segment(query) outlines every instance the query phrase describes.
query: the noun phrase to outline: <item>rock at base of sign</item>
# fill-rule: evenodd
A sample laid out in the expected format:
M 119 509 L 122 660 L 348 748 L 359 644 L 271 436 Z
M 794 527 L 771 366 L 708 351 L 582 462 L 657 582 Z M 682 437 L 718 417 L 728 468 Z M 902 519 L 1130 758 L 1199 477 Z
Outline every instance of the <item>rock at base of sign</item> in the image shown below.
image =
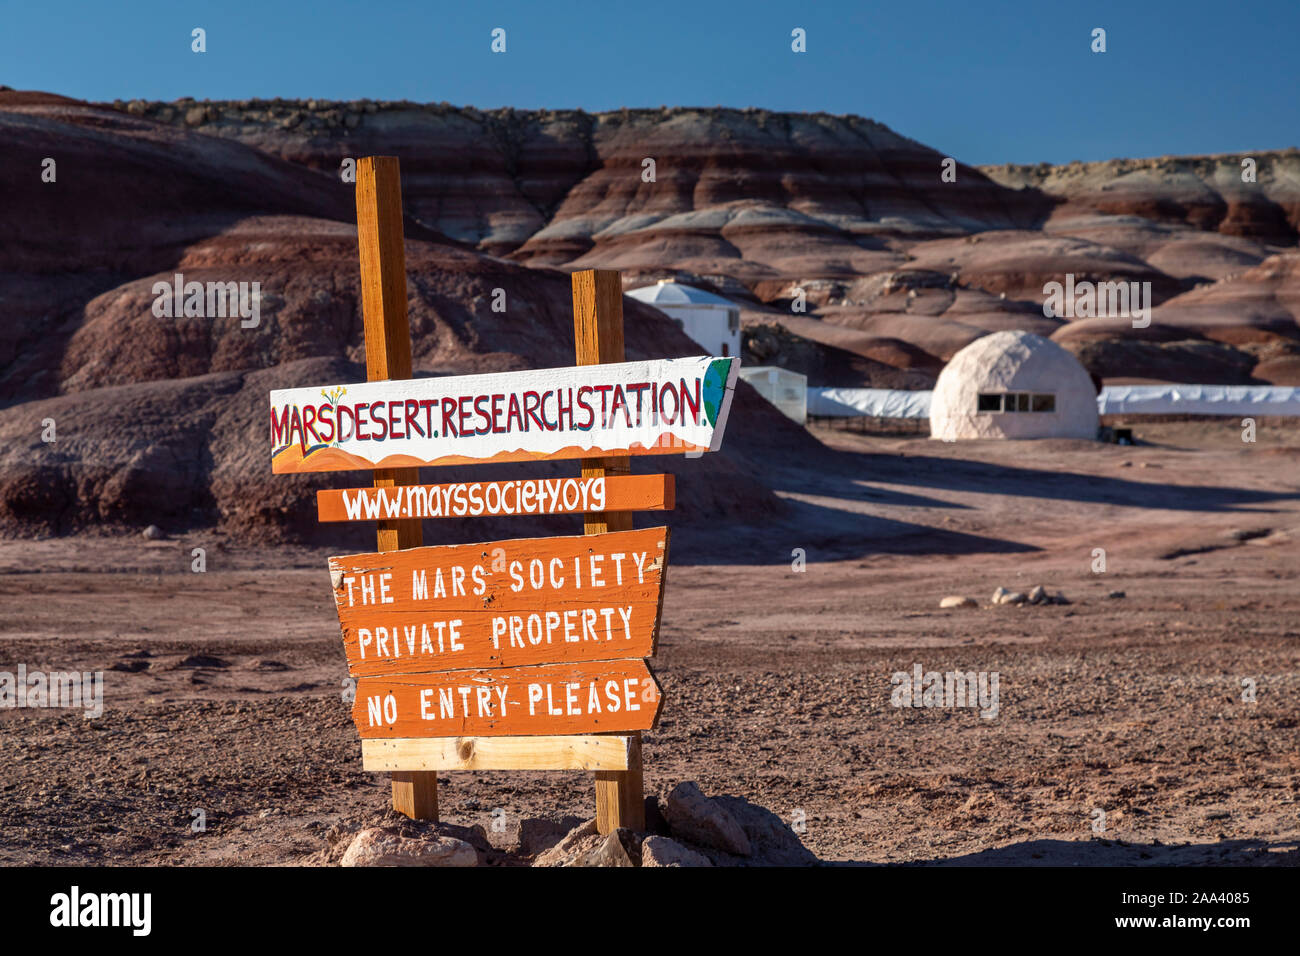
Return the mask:
M 941 609 L 948 608 L 957 608 L 978 607 L 978 602 L 969 597 L 957 595 L 943 597 L 939 605 Z
M 805 848 L 787 823 L 770 811 L 735 796 L 706 797 L 694 782 L 678 785 L 665 803 L 667 822 L 655 812 L 659 825 L 653 825 L 647 799 L 647 826 L 651 832 L 633 833 L 622 828 L 606 836 L 599 835 L 594 818 L 573 829 L 560 841 L 537 856 L 532 866 L 725 866 L 810 866 L 819 863 L 815 855 Z M 736 845 L 748 846 L 748 854 L 740 855 L 701 841 L 700 831 L 709 831 L 700 819 L 714 820 L 714 829 L 725 827 Z M 734 829 L 715 822 L 719 819 L 729 820 Z M 715 832 L 708 832 L 708 838 L 720 843 Z
M 746 858 L 752 854 L 751 844 L 740 825 L 720 803 L 705 796 L 696 784 L 688 781 L 676 786 L 668 797 L 666 818 L 671 831 L 692 843 L 709 847 Z
M 658 795 L 648 795 L 645 800 L 645 821 L 646 833 L 666 836 L 670 834 L 670 830 L 661 809 Z
M 533 865 L 537 867 L 548 867 L 572 865 L 572 861 L 582 854 L 598 845 L 603 839 L 598 832 L 596 818 L 592 819 L 573 829 L 556 844 L 536 857 Z
M 489 829 L 488 838 L 495 848 L 526 857 L 535 857 L 555 846 L 577 827 L 584 824 L 583 818 L 571 815 L 555 815 L 519 820 L 510 831 L 505 832 Z
M 625 828 L 620 828 L 603 837 L 598 832 L 595 818 L 569 832 L 559 843 L 538 856 L 533 863 L 533 867 L 635 867 L 641 865 L 642 855 L 640 836 Z
M 471 867 L 478 865 L 478 854 L 471 844 L 451 836 L 433 833 L 415 837 L 407 837 L 390 828 L 367 828 L 358 833 L 349 846 L 340 864 L 345 867 L 372 866 L 414 866 Z
M 804 846 L 789 824 L 770 810 L 751 803 L 743 798 L 727 795 L 712 797 L 713 802 L 724 810 L 741 826 L 753 850 L 749 857 L 736 856 L 706 847 L 698 848 L 717 866 L 778 866 L 785 867 L 817 865 L 819 861 L 815 855 Z
M 667 837 L 656 835 L 646 836 L 642 844 L 642 867 L 712 867 L 712 862 L 705 855 L 689 848 Z
M 161 528 L 156 525 L 150 525 L 142 531 L 142 537 L 148 540 L 160 540 L 167 537 Z
M 593 846 L 580 853 L 566 865 L 578 867 L 636 867 L 641 859 L 640 840 L 627 828 L 618 828 L 610 833 Z

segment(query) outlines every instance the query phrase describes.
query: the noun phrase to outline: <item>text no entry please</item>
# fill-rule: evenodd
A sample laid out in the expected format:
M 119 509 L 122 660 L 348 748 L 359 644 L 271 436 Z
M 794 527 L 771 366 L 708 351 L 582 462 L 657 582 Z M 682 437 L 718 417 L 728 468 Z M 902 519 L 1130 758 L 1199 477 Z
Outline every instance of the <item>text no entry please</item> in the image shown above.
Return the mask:
M 655 726 L 661 700 L 660 689 L 643 660 L 611 661 L 360 679 L 353 715 L 361 737 L 420 737 L 571 734 L 647 730 Z

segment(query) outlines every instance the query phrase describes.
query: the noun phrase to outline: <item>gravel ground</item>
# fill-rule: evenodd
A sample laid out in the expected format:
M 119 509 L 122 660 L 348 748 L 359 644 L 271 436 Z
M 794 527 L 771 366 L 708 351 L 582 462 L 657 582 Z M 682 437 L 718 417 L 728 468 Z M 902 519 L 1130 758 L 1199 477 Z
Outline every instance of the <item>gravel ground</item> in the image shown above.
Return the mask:
M 793 516 L 775 527 L 738 529 L 706 562 L 670 565 L 660 650 L 653 665 L 666 693 L 661 725 L 645 737 L 647 791 L 662 795 L 682 780 L 749 799 L 788 819 L 819 858 L 839 862 L 1297 864 L 1300 855 L 1300 433 L 1262 429 L 1258 445 L 1242 446 L 1237 429 L 1199 422 L 1139 427 L 1140 445 L 1126 448 L 1069 442 L 959 444 L 823 433 L 858 469 L 861 479 L 783 474 Z M 0 709 L 0 864 L 286 864 L 331 862 L 354 830 L 387 819 L 387 777 L 361 772 L 358 741 L 340 690 L 345 668 L 322 550 L 238 548 L 211 534 L 178 540 L 98 538 L 0 542 L 0 670 L 103 670 L 105 712 L 95 720 L 64 709 Z M 463 826 L 552 814 L 592 815 L 592 776 L 580 773 L 461 773 L 441 776 L 442 818 Z M 894 674 L 922 670 L 997 673 L 997 715 L 969 707 L 893 707 Z M 1069 604 L 989 606 L 995 587 L 1026 591 L 1039 582 Z M 980 606 L 940 610 L 944 595 L 970 595 Z M 190 548 L 207 547 L 207 572 L 190 573 Z M 1105 549 L 1106 571 L 1096 572 L 1096 548 Z

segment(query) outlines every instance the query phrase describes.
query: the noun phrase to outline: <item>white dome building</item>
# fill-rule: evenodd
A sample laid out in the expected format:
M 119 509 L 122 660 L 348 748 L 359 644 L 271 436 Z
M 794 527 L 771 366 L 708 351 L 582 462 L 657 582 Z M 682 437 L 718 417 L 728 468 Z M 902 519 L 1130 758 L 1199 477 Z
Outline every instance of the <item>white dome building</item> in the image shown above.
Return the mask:
M 740 355 L 740 336 L 739 307 L 729 300 L 704 290 L 665 278 L 652 285 L 630 290 L 626 295 L 660 310 L 678 323 L 689 337 L 702 347 L 707 355 L 726 357 Z
M 1089 374 L 1070 352 L 1048 339 L 1023 331 L 1002 331 L 981 337 L 956 353 L 940 373 L 931 398 L 931 438 L 946 440 L 980 439 L 1097 438 L 1099 423 L 1096 388 Z

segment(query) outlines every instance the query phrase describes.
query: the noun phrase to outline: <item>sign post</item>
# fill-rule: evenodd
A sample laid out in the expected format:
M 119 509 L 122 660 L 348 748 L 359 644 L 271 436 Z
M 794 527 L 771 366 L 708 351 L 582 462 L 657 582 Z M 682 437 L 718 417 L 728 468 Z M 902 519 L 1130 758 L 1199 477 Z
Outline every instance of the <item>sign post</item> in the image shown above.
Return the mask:
M 573 274 L 571 279 L 574 315 L 575 356 L 578 366 L 620 363 L 625 360 L 621 281 L 618 271 L 590 270 Z M 628 769 L 596 772 L 596 814 L 599 833 L 607 833 L 620 826 L 639 831 L 644 829 L 644 803 L 640 732 L 631 734 Z M 584 522 L 584 533 L 589 535 L 632 530 L 634 515 L 626 510 L 589 513 Z M 630 460 L 626 456 L 602 459 L 583 459 L 582 478 L 605 478 L 630 474 Z
M 630 455 L 699 454 L 720 448 L 736 382 L 739 360 L 706 356 L 625 362 L 621 278 L 615 271 L 585 271 L 572 275 L 576 367 L 412 380 L 398 161 L 390 156 L 359 160 L 356 189 L 367 382 L 273 391 L 269 397 L 272 473 L 370 469 L 374 487 L 318 491 L 319 521 L 377 521 L 377 552 L 329 558 L 329 569 L 349 672 L 358 681 L 353 709 L 365 770 L 391 772 L 393 810 L 415 819 L 438 819 L 437 772 L 455 770 L 586 770 L 595 772 L 598 830 L 645 829 L 641 732 L 657 725 L 663 696 L 647 662 L 657 647 L 669 542 L 668 527 L 633 528 L 632 512 L 671 510 L 676 499 L 672 475 L 630 475 Z M 423 518 L 584 514 L 584 535 L 423 547 Z M 580 476 L 420 484 L 419 467 L 580 459 Z
M 358 164 L 355 186 L 367 381 L 411 378 L 410 333 L 407 306 L 403 223 L 399 163 L 397 157 L 363 157 Z M 437 773 L 428 771 L 395 771 L 392 775 L 392 809 L 412 819 L 434 821 L 438 820 Z M 377 530 L 377 550 L 392 551 L 421 546 L 423 540 L 421 520 L 380 520 Z M 418 469 L 374 469 L 373 477 L 374 488 L 389 488 L 419 483 Z

